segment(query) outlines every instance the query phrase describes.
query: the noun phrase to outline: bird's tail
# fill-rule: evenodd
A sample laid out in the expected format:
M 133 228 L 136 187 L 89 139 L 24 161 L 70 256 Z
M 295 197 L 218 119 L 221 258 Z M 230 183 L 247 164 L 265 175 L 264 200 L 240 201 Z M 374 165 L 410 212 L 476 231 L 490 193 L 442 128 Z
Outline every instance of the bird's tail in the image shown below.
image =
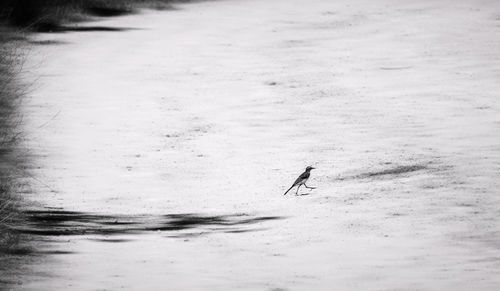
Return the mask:
M 293 185 L 282 195 L 286 195 L 295 185 Z

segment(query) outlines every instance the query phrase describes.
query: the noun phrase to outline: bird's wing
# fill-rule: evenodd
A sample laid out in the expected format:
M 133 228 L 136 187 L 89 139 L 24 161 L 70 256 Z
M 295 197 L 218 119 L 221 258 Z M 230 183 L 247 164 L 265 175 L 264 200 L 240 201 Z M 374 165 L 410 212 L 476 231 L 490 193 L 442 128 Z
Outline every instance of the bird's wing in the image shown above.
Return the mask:
M 307 172 L 302 173 L 295 181 L 293 184 L 294 186 L 301 182 L 302 181 L 309 178 L 310 174 L 310 173 L 306 171 Z

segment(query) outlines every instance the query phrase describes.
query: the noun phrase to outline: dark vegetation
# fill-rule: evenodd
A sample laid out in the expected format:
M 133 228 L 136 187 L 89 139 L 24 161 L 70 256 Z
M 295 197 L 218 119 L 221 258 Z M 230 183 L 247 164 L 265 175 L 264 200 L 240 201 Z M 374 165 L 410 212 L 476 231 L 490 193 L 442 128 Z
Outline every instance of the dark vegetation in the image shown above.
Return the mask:
M 16 71 L 21 67 L 20 58 L 20 53 L 15 44 L 8 40 L 12 38 L 13 32 L 3 28 L 0 35 L 0 256 L 4 253 L 10 252 L 16 247 L 19 240 L 19 234 L 10 226 L 18 224 L 21 217 L 19 211 L 19 207 L 20 200 L 17 194 L 21 191 L 23 176 L 22 171 L 24 160 L 21 155 L 18 145 L 20 116 L 18 112 L 18 104 L 23 92 L 16 83 Z
M 28 236 L 15 229 L 25 223 L 21 193 L 27 190 L 25 180 L 27 173 L 25 169 L 27 160 L 20 147 L 21 130 L 20 125 L 22 121 L 22 117 L 19 111 L 19 104 L 26 90 L 17 79 L 17 73 L 22 69 L 22 49 L 19 43 L 21 38 L 17 31 L 0 26 L 0 290 L 8 289 L 20 283 L 18 279 L 25 261 L 30 258 L 25 254 L 30 254 L 32 249 L 29 245 Z
M 141 8 L 164 9 L 173 9 L 173 5 L 177 3 L 191 2 L 188 0 L 86 0 L 0 0 L 0 17 L 4 24 L 13 26 L 38 32 L 59 32 L 64 31 L 68 24 L 84 21 L 96 17 L 108 17 L 119 16 L 133 13 Z

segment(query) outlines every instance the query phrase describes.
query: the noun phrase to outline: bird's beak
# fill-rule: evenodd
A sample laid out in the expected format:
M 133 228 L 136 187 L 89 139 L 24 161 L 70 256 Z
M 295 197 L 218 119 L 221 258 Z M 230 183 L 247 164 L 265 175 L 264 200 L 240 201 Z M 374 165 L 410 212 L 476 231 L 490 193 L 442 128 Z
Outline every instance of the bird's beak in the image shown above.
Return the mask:
M 311 169 L 317 169 L 315 167 L 311 167 Z

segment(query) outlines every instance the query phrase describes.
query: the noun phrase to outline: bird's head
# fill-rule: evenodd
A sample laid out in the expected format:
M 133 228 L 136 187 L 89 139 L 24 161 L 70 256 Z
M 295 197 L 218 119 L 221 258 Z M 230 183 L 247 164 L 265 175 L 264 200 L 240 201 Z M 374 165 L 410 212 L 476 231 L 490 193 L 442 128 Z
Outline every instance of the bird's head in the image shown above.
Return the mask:
M 316 169 L 315 168 L 311 166 L 307 166 L 306 171 L 311 171 L 312 169 Z

